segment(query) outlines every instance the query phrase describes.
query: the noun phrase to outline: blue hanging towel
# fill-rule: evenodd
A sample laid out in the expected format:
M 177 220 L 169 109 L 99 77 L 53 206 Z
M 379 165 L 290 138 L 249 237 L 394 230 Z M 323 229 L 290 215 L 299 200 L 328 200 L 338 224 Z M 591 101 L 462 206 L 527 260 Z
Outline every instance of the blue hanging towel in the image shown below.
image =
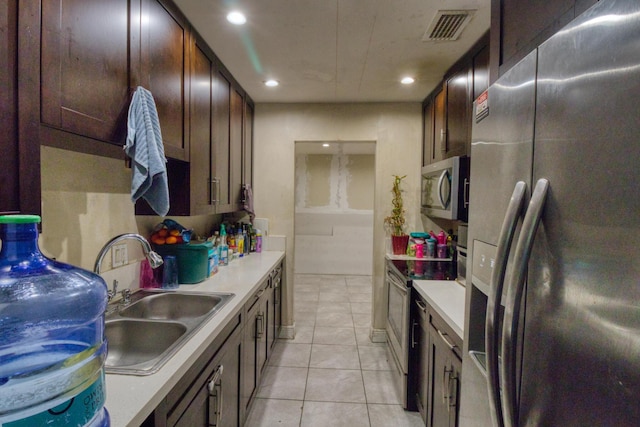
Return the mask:
M 141 197 L 145 199 L 156 213 L 161 216 L 166 216 L 169 210 L 169 196 L 166 163 L 159 120 L 152 93 L 139 85 L 134 94 L 128 112 L 128 130 L 126 143 L 124 147 L 125 152 L 132 160 L 132 175 L 131 198 L 134 203 Z

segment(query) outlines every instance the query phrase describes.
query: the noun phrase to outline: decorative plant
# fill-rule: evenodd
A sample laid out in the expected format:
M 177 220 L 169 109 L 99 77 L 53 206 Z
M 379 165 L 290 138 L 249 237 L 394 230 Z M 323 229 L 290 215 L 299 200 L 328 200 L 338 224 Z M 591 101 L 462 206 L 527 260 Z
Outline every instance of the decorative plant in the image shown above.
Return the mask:
M 392 236 L 400 236 L 405 235 L 404 229 L 405 223 L 405 212 L 403 205 L 402 191 L 400 187 L 402 181 L 407 175 L 402 176 L 394 175 L 394 181 L 392 189 L 393 197 L 392 201 L 393 207 L 391 215 L 385 218 L 384 221 L 385 225 L 389 227 Z

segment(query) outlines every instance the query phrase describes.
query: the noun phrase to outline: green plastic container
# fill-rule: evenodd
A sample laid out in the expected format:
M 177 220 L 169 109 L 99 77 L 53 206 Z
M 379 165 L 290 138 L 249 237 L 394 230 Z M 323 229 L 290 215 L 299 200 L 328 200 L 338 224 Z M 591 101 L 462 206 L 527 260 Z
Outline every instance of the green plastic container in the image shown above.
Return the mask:
M 210 275 L 209 260 L 209 255 L 213 248 L 212 242 L 199 242 L 186 244 L 164 245 L 154 246 L 154 250 L 162 256 L 172 255 L 176 256 L 178 265 L 178 280 L 180 284 L 195 284 L 203 281 Z

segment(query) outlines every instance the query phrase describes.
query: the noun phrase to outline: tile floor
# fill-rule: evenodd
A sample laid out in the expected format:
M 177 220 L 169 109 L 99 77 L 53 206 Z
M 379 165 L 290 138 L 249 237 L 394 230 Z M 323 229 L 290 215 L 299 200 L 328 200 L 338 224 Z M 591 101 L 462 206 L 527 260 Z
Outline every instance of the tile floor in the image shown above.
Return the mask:
M 371 276 L 307 275 L 296 275 L 294 279 L 295 301 L 296 337 L 292 340 L 278 340 L 244 427 L 297 427 L 328 426 L 335 427 L 424 426 L 418 412 L 405 412 L 400 405 L 399 392 L 393 384 L 391 367 L 386 355 L 386 344 L 372 343 L 369 338 L 372 293 Z

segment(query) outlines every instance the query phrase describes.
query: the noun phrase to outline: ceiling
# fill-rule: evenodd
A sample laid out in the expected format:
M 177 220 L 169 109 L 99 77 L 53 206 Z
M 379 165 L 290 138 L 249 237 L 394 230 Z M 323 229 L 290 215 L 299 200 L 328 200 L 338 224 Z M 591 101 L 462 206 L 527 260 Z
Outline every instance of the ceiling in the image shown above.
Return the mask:
M 242 86 L 256 103 L 276 102 L 420 102 L 441 82 L 444 72 L 475 43 L 490 26 L 490 0 L 173 0 Z M 462 10 L 476 10 L 457 41 L 422 41 L 438 10 Z M 247 24 L 235 27 L 225 19 L 230 10 L 241 10 L 247 17 Z M 402 85 L 399 80 L 405 76 L 412 76 L 417 80 L 411 85 Z M 279 80 L 280 85 L 274 88 L 266 87 L 263 82 L 269 79 Z

